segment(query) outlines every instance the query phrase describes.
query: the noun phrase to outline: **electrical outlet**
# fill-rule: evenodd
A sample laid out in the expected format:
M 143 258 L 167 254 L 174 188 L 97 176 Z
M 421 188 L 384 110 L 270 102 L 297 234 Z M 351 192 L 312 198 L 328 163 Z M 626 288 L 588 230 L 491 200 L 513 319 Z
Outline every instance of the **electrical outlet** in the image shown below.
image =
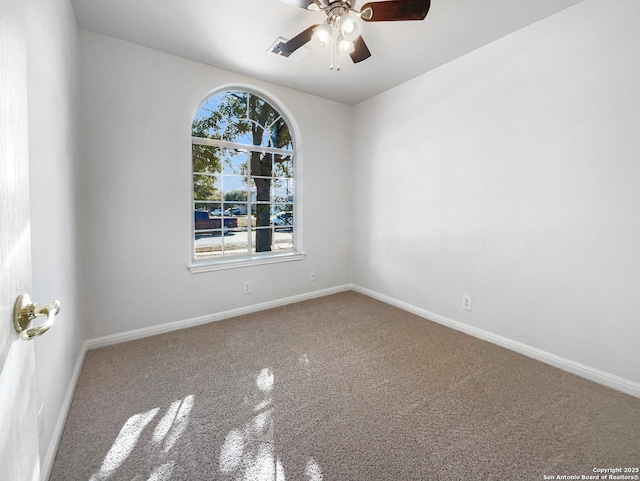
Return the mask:
M 244 281 L 244 288 L 243 293 L 245 294 L 249 294 L 252 292 L 251 281 Z
M 465 310 L 471 311 L 472 309 L 472 297 L 468 295 L 463 295 L 462 304 L 462 308 Z
M 315 271 L 311 271 L 310 276 L 310 281 L 316 281 L 316 273 Z

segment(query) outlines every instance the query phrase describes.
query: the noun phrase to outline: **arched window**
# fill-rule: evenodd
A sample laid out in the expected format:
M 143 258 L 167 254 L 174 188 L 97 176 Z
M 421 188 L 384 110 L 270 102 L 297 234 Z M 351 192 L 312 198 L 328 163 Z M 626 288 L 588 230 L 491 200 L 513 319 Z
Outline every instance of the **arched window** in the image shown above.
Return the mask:
M 193 205 L 193 257 L 195 266 L 220 261 L 228 265 L 228 261 L 262 261 L 299 253 L 297 230 L 298 225 L 294 179 L 296 161 L 295 144 L 289 123 L 278 108 L 257 94 L 244 90 L 227 90 L 212 95 L 204 100 L 195 114 L 192 125 Z

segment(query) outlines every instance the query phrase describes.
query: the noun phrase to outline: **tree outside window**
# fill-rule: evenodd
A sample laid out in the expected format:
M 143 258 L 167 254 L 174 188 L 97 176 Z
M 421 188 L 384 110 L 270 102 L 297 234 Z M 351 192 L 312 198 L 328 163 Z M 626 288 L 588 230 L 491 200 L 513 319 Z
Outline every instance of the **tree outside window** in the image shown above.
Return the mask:
M 240 257 L 265 256 L 294 251 L 295 214 L 294 209 L 294 147 L 289 125 L 282 115 L 273 105 L 254 93 L 245 91 L 226 91 L 207 98 L 199 108 L 192 122 L 192 143 L 195 259 L 216 258 L 235 256 Z

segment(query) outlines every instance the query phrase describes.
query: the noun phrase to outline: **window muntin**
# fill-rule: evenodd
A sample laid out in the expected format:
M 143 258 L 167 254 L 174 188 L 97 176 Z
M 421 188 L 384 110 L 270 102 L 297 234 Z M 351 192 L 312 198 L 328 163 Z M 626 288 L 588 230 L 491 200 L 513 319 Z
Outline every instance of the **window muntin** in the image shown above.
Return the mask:
M 193 194 L 194 204 L 193 258 L 198 261 L 208 261 L 263 257 L 296 252 L 295 233 L 296 229 L 294 175 L 295 153 L 291 132 L 288 123 L 278 110 L 265 100 L 251 92 L 226 91 L 206 99 L 196 113 L 192 125 Z

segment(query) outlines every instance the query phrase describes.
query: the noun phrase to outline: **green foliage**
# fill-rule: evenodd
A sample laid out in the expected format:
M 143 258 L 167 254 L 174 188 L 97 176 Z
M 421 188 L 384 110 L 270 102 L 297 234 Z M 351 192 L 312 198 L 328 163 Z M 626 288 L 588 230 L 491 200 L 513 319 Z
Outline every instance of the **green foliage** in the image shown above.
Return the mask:
M 246 190 L 232 190 L 234 191 L 227 192 L 224 197 L 226 202 L 246 202 L 248 198 L 248 195 Z
M 194 199 L 199 200 L 219 200 L 221 194 L 215 186 L 216 175 L 221 171 L 221 167 L 220 160 L 215 148 L 207 146 L 192 144 L 192 152 L 194 179 Z M 214 175 L 197 175 L 194 173 L 212 174 Z

